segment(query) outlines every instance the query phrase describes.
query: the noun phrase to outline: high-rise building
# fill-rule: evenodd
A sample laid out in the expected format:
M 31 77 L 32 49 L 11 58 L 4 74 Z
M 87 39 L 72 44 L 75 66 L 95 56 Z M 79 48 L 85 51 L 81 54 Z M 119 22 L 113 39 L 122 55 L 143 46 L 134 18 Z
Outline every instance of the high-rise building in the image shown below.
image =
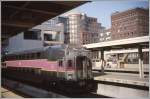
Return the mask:
M 98 36 L 102 26 L 101 25 L 101 24 L 97 22 L 97 18 L 92 17 L 88 17 L 86 14 L 76 13 L 74 14 L 70 14 L 68 15 L 69 21 L 69 27 L 68 25 L 69 31 L 69 38 L 70 44 L 74 44 L 81 45 L 85 44 L 94 43 L 98 42 L 99 40 Z
M 121 39 L 123 39 L 133 37 L 144 36 L 148 35 L 149 31 L 149 13 L 148 9 L 140 8 L 133 8 L 135 9 L 130 9 L 126 11 L 122 12 L 117 12 L 112 14 L 111 19 L 111 23 L 112 27 L 111 28 L 111 32 L 112 40 Z

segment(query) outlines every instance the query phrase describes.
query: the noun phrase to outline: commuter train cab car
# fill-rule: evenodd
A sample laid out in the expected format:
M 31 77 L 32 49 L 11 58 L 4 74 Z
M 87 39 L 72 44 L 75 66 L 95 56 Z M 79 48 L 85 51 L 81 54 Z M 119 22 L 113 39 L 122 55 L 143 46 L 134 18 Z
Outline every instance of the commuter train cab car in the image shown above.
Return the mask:
M 42 84 L 43 86 L 47 86 L 47 88 L 53 88 L 57 89 L 58 88 L 59 90 L 71 92 L 71 91 L 78 92 L 95 90 L 96 88 L 93 78 L 92 71 L 92 65 L 89 54 L 90 53 L 89 51 L 84 49 L 85 48 L 74 48 L 67 45 L 61 45 L 57 46 L 51 46 L 39 49 L 34 49 L 26 51 L 19 52 L 7 54 L 4 58 L 4 60 L 3 64 L 5 65 L 2 71 L 6 72 L 2 72 L 4 76 L 21 80 L 29 82 L 29 81 L 34 83 L 35 85 L 37 82 Z M 31 80 L 30 77 L 34 77 Z M 6 73 L 7 70 L 7 75 Z

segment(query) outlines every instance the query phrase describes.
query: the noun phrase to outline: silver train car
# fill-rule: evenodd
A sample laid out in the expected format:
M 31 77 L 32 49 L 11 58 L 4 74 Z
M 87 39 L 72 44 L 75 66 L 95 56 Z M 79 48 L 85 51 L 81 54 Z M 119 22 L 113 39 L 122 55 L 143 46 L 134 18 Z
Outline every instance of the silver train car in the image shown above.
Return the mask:
M 31 50 L 7 54 L 4 58 L 5 61 L 4 62 L 6 67 L 5 70 L 9 69 L 10 72 L 12 68 L 12 71 L 24 71 L 28 72 L 32 71 L 30 70 L 31 68 L 34 72 L 34 73 L 39 75 L 44 78 L 48 80 L 47 81 L 43 80 L 44 85 L 48 85 L 47 86 L 51 85 L 55 85 L 55 87 L 62 89 L 68 89 L 68 93 L 69 92 L 73 90 L 77 92 L 91 90 L 95 90 L 96 88 L 93 78 L 92 69 L 92 64 L 90 58 L 90 51 L 87 50 L 83 48 L 75 48 L 71 46 L 65 45 L 61 45 L 57 46 L 51 46 L 39 49 L 33 49 Z M 38 74 L 37 72 L 37 68 L 41 68 L 39 69 L 38 70 Z M 23 76 L 26 74 L 22 73 L 22 77 Z M 27 67 L 27 65 L 30 65 L 30 67 Z M 11 72 L 10 75 L 12 75 Z M 15 63 L 15 67 L 14 65 Z

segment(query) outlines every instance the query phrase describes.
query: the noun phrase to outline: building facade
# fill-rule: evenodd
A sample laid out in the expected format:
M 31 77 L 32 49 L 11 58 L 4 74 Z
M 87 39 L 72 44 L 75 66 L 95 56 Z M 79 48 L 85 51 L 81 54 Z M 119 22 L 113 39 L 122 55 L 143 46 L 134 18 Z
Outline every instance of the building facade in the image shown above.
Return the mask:
M 95 43 L 99 41 L 98 35 L 99 35 L 101 28 L 102 27 L 100 23 L 97 22 L 97 18 L 92 17 L 88 17 L 86 14 L 76 13 L 74 14 L 72 14 L 68 15 L 69 21 L 68 26 L 69 30 L 68 28 L 69 32 L 69 43 L 72 44 L 82 45 L 85 44 Z
M 149 33 L 149 11 L 148 9 L 140 8 L 133 8 L 135 9 L 130 9 L 126 11 L 113 13 L 111 17 L 111 40 L 115 40 L 131 38 L 142 36 L 147 36 Z M 111 58 L 106 61 L 112 60 L 110 61 L 114 64 L 118 64 L 119 61 L 122 60 L 124 64 L 124 66 L 120 66 L 120 68 L 139 68 L 137 67 L 138 61 L 138 57 L 139 57 L 137 52 L 131 52 L 135 50 L 136 49 L 126 49 L 132 51 L 128 53 L 124 53 L 123 50 L 117 50 L 123 53 L 118 53 L 108 54 L 109 57 Z M 149 52 L 147 51 L 145 52 L 143 52 L 143 63 L 145 64 L 149 64 Z M 147 65 L 146 66 L 147 68 Z
M 111 39 L 111 29 L 107 29 L 103 28 L 103 32 L 102 30 L 99 34 L 99 42 L 101 42 L 110 41 Z
M 41 48 L 43 47 L 43 43 L 41 39 L 41 31 L 39 30 L 35 30 L 35 29 L 31 31 L 26 31 L 18 34 L 10 38 L 9 37 L 8 44 L 5 50 L 8 52 L 6 53 L 10 53 L 23 51 L 32 49 Z
M 66 42 L 65 39 L 65 35 L 67 32 L 67 18 L 63 17 L 56 17 L 52 19 L 45 22 L 40 25 L 33 27 L 33 28 L 23 32 L 8 39 L 10 40 L 6 41 L 8 42 L 4 50 L 4 54 L 6 52 L 10 53 L 15 52 L 27 50 L 38 48 L 42 48 L 46 46 L 49 46 L 63 44 Z
M 64 17 L 59 17 L 61 16 L 57 17 L 56 17 L 43 23 L 40 25 L 36 26 L 33 28 L 31 29 L 40 29 L 41 31 L 41 36 L 43 43 L 44 41 L 44 46 L 52 45 L 61 44 L 68 43 L 68 33 L 69 35 L 67 28 L 68 30 L 67 26 L 68 28 L 68 24 L 67 21 L 68 23 L 68 18 Z
M 111 34 L 112 40 L 123 39 L 124 39 L 132 37 L 144 36 L 148 35 L 149 31 L 149 11 L 148 9 L 140 8 L 133 8 L 135 9 L 130 9 L 126 11 L 122 12 L 117 12 L 112 14 L 111 19 Z

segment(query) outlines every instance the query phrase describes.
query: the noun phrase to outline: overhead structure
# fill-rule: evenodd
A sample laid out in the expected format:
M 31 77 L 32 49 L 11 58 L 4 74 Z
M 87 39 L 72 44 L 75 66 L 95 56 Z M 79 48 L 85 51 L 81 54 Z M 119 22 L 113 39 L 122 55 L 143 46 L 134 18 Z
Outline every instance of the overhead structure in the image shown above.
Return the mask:
M 55 17 L 70 10 L 87 2 L 89 1 L 2 1 L 1 4 L 1 12 L 2 10 L 1 14 L 2 34 L 1 36 L 2 40 L 3 41 L 8 38 L 19 33 L 35 26 L 54 17 Z
M 88 44 L 84 45 L 82 45 L 86 48 L 93 51 L 101 51 L 101 58 L 103 63 L 104 60 L 104 51 L 108 50 L 117 49 L 123 49 L 132 48 L 136 48 L 138 49 L 139 61 L 139 77 L 142 78 L 144 77 L 143 62 L 143 56 L 142 49 L 144 48 L 148 48 L 149 46 L 149 36 L 142 36 L 144 37 L 139 37 L 124 39 L 111 41 L 96 43 Z M 103 67 L 103 64 L 102 65 L 101 67 Z M 105 71 L 103 70 L 102 70 L 103 72 Z M 101 68 L 103 69 L 105 68 Z
M 130 38 L 126 39 L 116 40 L 104 42 L 95 43 L 83 45 L 85 47 L 88 49 L 95 50 L 103 49 L 106 50 L 116 49 L 120 49 L 125 48 L 123 49 L 128 48 L 137 48 L 139 45 L 143 47 L 148 47 L 149 45 L 149 36 L 143 36 L 141 37 Z

